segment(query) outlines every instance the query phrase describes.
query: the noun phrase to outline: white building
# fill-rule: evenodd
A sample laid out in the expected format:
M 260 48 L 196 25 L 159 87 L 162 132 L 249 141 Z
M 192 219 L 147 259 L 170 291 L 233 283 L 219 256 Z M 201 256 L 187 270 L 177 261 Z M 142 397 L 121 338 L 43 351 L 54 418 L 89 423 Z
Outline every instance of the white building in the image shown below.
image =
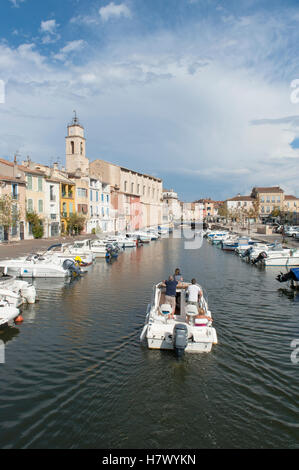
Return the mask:
M 49 176 L 48 178 L 46 175 L 45 182 L 45 208 L 44 215 L 45 213 L 44 228 L 44 237 L 52 237 L 59 236 L 60 232 L 60 181 L 54 177 Z
M 232 198 L 225 201 L 225 203 L 227 210 L 232 212 L 237 211 L 251 211 L 249 210 L 253 208 L 253 203 L 254 199 L 253 198 L 249 196 L 245 196 L 237 195 L 238 196 Z
M 111 201 L 110 186 L 108 183 L 102 182 L 102 187 L 100 204 L 101 222 L 101 227 L 103 232 L 110 232 L 114 231 L 114 222 L 113 215 L 111 212 Z
M 102 194 L 102 183 L 98 178 L 90 176 L 89 181 L 90 181 L 89 186 L 89 196 L 90 200 L 89 205 L 90 203 L 89 212 L 89 219 L 87 223 L 87 233 L 92 233 L 94 228 L 94 230 L 97 234 L 100 229 L 102 232 L 102 200 L 101 202 Z
M 178 200 L 178 196 L 176 192 L 172 189 L 170 191 L 166 190 L 163 190 L 162 194 L 163 202 L 163 224 L 166 224 L 171 223 L 175 221 L 179 221 L 181 218 L 182 213 L 180 201 Z

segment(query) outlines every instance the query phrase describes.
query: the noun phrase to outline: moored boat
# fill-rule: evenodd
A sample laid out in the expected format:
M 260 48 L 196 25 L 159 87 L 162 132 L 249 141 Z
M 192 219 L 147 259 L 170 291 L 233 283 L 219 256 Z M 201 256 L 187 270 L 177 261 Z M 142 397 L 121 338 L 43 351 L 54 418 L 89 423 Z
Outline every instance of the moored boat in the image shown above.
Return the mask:
M 16 319 L 19 315 L 19 309 L 13 306 L 11 306 L 5 301 L 0 301 L 0 327 L 4 327 L 5 326 L 11 321 Z

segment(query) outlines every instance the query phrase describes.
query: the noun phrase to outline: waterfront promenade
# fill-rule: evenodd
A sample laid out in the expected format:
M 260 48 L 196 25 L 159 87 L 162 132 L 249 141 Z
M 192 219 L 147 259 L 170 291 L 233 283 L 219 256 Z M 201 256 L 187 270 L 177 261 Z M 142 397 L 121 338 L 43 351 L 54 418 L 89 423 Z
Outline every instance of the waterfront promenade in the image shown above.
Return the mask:
M 84 234 L 76 236 L 65 236 L 37 239 L 17 241 L 8 242 L 0 244 L 0 259 L 5 259 L 14 258 L 27 255 L 39 251 L 45 250 L 51 246 L 57 243 L 73 243 L 77 240 L 91 239 L 96 238 L 96 235 L 90 234 Z

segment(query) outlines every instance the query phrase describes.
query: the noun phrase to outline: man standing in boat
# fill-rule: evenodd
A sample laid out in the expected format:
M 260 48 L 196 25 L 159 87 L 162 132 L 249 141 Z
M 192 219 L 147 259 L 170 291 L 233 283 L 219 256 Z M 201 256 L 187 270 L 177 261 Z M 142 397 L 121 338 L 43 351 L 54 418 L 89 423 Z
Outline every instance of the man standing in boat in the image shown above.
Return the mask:
M 161 284 L 162 287 L 166 287 L 165 298 L 165 303 L 170 305 L 172 307 L 172 311 L 170 317 L 174 319 L 174 315 L 176 307 L 176 291 L 177 287 L 180 288 L 182 287 L 179 282 L 175 280 L 173 276 L 169 276 L 168 280 L 163 281 Z
M 188 304 L 196 306 L 198 310 L 198 314 L 196 318 L 203 319 L 203 318 L 212 321 L 211 317 L 205 315 L 205 311 L 202 307 L 202 293 L 201 288 L 197 285 L 196 280 L 194 277 L 191 281 L 191 286 L 190 284 L 187 288 L 188 298 Z

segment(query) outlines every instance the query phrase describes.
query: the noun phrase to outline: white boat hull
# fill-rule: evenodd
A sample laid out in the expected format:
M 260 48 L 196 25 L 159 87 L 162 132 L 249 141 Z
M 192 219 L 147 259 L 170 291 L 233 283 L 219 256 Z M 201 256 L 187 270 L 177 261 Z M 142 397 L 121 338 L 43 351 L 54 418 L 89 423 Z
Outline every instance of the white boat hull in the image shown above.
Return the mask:
M 176 313 L 173 318 L 169 318 L 172 307 L 165 303 L 165 291 L 163 285 L 155 286 L 152 302 L 148 305 L 145 324 L 140 337 L 140 341 L 145 343 L 149 349 L 172 350 L 179 354 L 177 350 L 183 350 L 188 353 L 202 353 L 211 351 L 213 344 L 217 344 L 218 340 L 216 330 L 212 326 L 211 313 L 208 309 L 207 301 L 201 296 L 201 307 L 204 313 L 198 316 L 198 312 L 197 307 L 188 304 L 184 286 L 176 291 L 178 295 L 177 300 Z M 177 343 L 177 332 L 181 330 L 181 338 L 183 338 L 183 347 Z M 190 315 L 197 320 L 192 321 Z M 196 311 L 190 312 L 190 308 Z
M 11 321 L 18 317 L 19 313 L 19 312 L 18 308 L 11 306 L 0 306 L 0 327 L 2 327 L 6 325 Z
M 69 272 L 60 267 L 55 268 L 51 268 L 45 264 L 44 266 L 36 266 L 32 265 L 26 266 L 27 265 L 20 266 L 11 264 L 13 265 L 6 265 L 4 268 L 4 273 L 10 275 L 23 278 L 64 278 L 69 276 Z
M 197 329 L 196 341 L 193 336 L 191 336 L 186 347 L 185 352 L 190 353 L 199 353 L 210 352 L 212 348 L 213 344 L 217 344 L 217 336 L 215 328 L 211 327 L 192 327 Z M 174 321 L 171 325 L 172 329 L 168 328 L 163 328 L 157 331 L 157 327 L 149 326 L 146 334 L 147 345 L 149 349 L 175 350 L 172 340 L 172 334 L 175 323 Z
M 289 257 L 276 257 L 278 258 L 273 257 L 265 258 L 262 263 L 266 266 L 270 266 L 289 267 L 294 267 L 299 266 L 299 257 L 295 256 L 297 257 L 287 256 Z

